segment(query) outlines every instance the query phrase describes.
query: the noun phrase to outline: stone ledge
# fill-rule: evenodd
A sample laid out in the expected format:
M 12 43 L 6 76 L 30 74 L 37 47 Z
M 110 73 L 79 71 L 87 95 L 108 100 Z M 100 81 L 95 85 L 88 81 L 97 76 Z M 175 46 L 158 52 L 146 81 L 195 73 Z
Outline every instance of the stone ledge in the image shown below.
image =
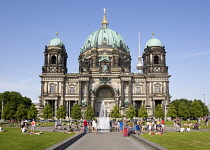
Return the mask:
M 134 134 L 129 135 L 134 139 L 138 141 L 150 149 L 155 150 L 169 150 L 157 144 L 143 138 L 138 135 Z
M 87 133 L 83 132 L 78 132 L 76 135 L 72 136 L 67 139 L 60 142 L 54 145 L 49 147 L 50 148 L 44 149 L 47 150 L 61 150 L 65 149 L 75 142 Z

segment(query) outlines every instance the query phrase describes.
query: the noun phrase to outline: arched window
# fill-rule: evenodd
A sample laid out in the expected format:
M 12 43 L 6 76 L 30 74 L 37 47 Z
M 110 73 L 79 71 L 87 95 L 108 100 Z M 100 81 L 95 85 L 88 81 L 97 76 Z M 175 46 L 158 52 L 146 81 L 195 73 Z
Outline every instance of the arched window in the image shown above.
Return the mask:
M 55 93 L 55 87 L 56 86 L 52 85 L 50 87 L 50 93 Z
M 75 88 L 74 87 L 70 87 L 70 94 L 74 94 L 75 92 Z
M 102 87 L 104 88 L 99 89 L 96 94 L 98 98 L 99 97 L 104 98 L 114 97 L 114 93 L 113 92 L 110 88 L 106 87 Z
M 159 57 L 158 56 L 154 56 L 154 64 L 158 64 L 159 62 Z
M 51 64 L 56 64 L 56 56 L 52 56 L 51 59 Z
M 157 85 L 155 87 L 155 93 L 160 93 L 160 87 L 161 86 Z
M 136 94 L 140 94 L 141 92 L 140 86 L 136 87 Z

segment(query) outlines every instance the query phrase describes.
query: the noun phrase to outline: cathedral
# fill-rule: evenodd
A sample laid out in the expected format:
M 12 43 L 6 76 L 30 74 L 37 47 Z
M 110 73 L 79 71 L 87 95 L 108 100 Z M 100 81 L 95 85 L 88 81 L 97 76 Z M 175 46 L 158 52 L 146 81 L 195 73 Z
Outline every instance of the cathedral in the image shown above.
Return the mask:
M 110 116 L 113 107 L 117 105 L 120 110 L 121 115 L 124 116 L 129 105 L 133 105 L 137 112 L 142 105 L 146 107 L 149 117 L 154 117 L 155 107 L 160 103 L 165 111 L 170 102 L 169 87 L 169 82 L 168 67 L 166 64 L 166 53 L 165 48 L 159 39 L 153 37 L 147 41 L 141 58 L 140 53 L 140 47 L 137 66 L 138 73 L 131 72 L 131 57 L 129 48 L 121 36 L 115 31 L 108 28 L 105 9 L 100 29 L 93 32 L 88 36 L 83 45 L 78 56 L 79 69 L 78 73 L 68 73 L 67 64 L 68 55 L 64 44 L 59 37 L 50 40 L 44 51 L 44 64 L 42 67 L 41 82 L 40 107 L 41 111 L 46 105 L 50 104 L 53 110 L 54 117 L 56 118 L 56 112 L 60 105 L 64 106 L 66 110 L 66 118 L 71 118 L 71 110 L 74 104 L 78 103 L 81 107 L 83 114 L 88 105 L 92 105 L 94 109 L 95 115 L 97 118 L 99 115 L 101 103 L 104 102 L 106 111 L 106 116 Z

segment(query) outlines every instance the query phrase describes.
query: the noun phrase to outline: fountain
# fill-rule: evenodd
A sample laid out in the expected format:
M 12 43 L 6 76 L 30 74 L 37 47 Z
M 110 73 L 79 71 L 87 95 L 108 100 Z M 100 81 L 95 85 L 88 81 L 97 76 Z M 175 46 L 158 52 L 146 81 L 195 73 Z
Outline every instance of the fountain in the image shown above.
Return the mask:
M 108 117 L 106 117 L 106 113 L 104 101 L 103 101 L 101 105 L 99 117 L 98 122 L 98 130 L 102 132 L 110 132 L 110 118 Z

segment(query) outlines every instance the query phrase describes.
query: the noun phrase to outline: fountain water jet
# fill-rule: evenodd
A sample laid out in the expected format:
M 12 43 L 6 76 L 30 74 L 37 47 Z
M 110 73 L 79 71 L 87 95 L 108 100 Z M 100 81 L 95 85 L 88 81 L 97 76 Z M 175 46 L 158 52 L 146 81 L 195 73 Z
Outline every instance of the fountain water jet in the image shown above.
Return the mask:
M 104 132 L 110 132 L 110 118 L 108 117 L 106 117 L 106 112 L 104 102 L 104 100 L 101 105 L 99 117 L 98 122 L 98 127 L 99 131 Z

